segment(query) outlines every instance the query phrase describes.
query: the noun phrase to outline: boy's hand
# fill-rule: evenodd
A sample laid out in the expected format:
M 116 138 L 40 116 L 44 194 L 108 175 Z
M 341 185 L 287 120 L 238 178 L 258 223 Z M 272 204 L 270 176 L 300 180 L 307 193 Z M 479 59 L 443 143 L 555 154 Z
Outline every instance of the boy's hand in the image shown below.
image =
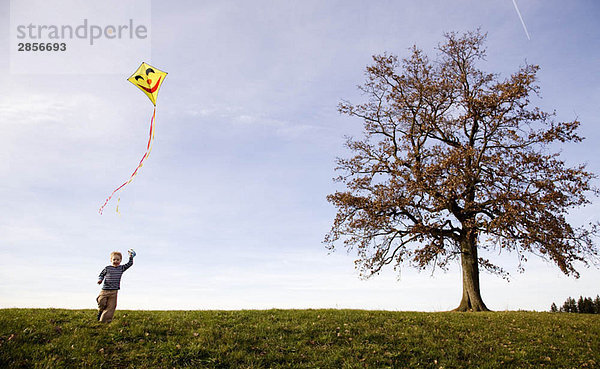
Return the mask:
M 132 249 L 128 250 L 128 253 L 130 257 L 134 258 L 136 256 L 136 252 Z
M 103 282 L 99 280 L 97 283 L 97 284 L 101 284 Z

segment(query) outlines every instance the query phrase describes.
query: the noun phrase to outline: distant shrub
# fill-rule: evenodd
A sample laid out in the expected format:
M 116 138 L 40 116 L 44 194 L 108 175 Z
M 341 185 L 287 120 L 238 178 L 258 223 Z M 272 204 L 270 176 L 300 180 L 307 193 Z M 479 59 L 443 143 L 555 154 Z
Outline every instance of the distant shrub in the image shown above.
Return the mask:
M 588 297 L 584 298 L 581 295 L 577 301 L 573 297 L 568 297 L 564 303 L 559 310 L 555 303 L 552 303 L 550 310 L 552 312 L 582 313 L 587 314 L 600 314 L 600 295 L 597 295 L 595 299 Z

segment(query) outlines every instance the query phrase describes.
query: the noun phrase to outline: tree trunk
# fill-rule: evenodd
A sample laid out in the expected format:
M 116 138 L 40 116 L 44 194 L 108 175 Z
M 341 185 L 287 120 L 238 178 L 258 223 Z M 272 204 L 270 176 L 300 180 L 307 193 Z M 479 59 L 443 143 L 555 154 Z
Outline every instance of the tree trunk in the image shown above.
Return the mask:
M 479 274 L 476 236 L 471 235 L 464 238 L 464 239 L 461 243 L 461 259 L 463 286 L 463 295 L 459 306 L 452 311 L 459 311 L 463 312 L 468 311 L 489 311 L 482 299 L 480 293 Z M 468 232 L 472 234 L 475 232 Z

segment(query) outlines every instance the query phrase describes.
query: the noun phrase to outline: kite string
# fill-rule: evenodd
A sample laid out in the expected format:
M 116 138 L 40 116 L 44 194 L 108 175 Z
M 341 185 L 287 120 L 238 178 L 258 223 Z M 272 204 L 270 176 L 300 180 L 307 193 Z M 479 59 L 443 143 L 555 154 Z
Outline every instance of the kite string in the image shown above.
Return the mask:
M 115 189 L 100 208 L 99 210 L 99 214 L 102 215 L 104 207 L 105 207 L 114 195 L 116 193 L 123 189 L 127 184 L 131 183 L 137 174 L 139 169 L 143 166 L 144 162 L 148 157 L 151 151 L 153 143 L 154 137 L 154 124 L 156 107 L 155 106 L 153 113 L 151 121 L 150 126 L 149 138 L 146 151 L 143 156 L 138 165 L 128 180 Z M 118 208 L 118 204 L 115 212 L 119 213 Z M 119 194 L 118 202 L 120 202 L 120 196 Z

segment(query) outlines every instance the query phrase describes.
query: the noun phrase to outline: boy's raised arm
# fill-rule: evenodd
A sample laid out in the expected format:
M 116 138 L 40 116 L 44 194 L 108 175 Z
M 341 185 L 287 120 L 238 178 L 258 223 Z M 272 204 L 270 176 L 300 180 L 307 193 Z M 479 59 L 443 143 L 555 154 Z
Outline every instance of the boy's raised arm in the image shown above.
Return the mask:
M 136 253 L 131 254 L 133 253 L 129 252 L 129 259 L 127 263 L 123 265 L 123 271 L 127 270 L 127 269 L 133 265 L 133 261 L 135 254 Z

